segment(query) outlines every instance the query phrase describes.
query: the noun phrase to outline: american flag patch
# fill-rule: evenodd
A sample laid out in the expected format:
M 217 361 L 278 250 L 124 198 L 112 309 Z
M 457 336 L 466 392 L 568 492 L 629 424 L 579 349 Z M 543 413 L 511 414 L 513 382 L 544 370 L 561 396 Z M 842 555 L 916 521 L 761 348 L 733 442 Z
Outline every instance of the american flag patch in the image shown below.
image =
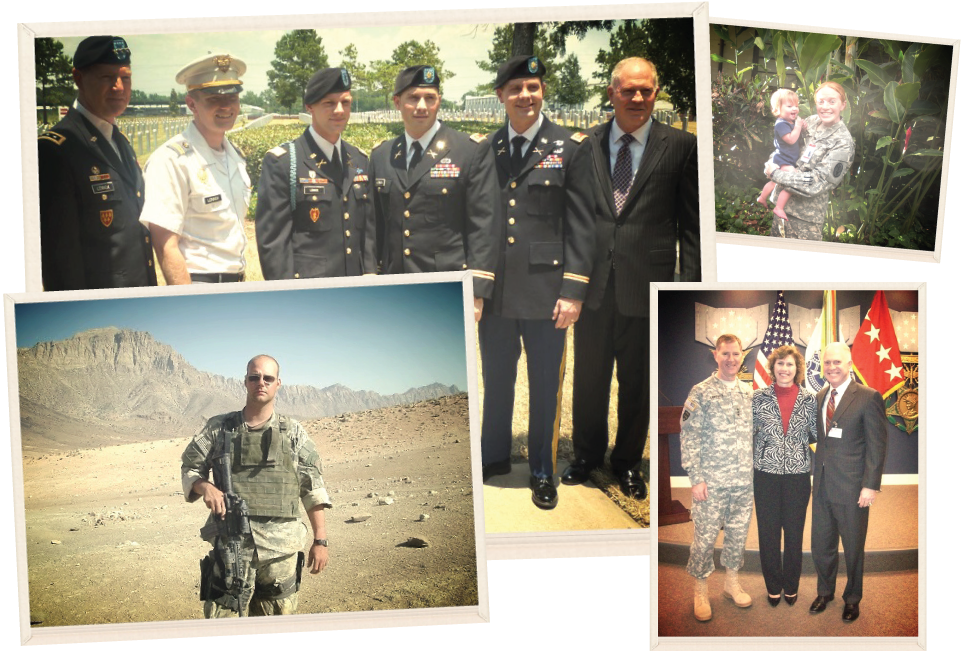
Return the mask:
M 560 155 L 552 153 L 548 155 L 545 159 L 536 164 L 535 168 L 555 168 L 553 169 L 563 168 L 563 161 Z

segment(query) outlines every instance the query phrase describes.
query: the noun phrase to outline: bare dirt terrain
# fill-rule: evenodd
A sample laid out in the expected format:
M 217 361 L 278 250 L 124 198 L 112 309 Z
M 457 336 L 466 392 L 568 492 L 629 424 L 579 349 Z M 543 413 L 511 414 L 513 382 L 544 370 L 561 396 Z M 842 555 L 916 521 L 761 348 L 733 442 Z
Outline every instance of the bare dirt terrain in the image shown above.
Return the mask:
M 329 566 L 319 575 L 304 574 L 298 613 L 312 613 L 476 605 L 478 597 L 467 395 L 457 396 L 304 422 L 324 461 L 324 477 L 335 508 L 325 511 L 330 549 Z M 199 589 L 199 561 L 210 548 L 198 535 L 207 514 L 202 502 L 186 504 L 180 486 L 180 455 L 189 439 L 167 439 L 53 453 L 26 452 L 23 460 L 31 621 L 35 627 L 202 618 Z M 429 541 L 427 549 L 399 546 L 412 536 Z M 371 515 L 365 522 L 349 522 L 354 515 Z M 393 498 L 393 504 L 379 505 L 381 498 Z

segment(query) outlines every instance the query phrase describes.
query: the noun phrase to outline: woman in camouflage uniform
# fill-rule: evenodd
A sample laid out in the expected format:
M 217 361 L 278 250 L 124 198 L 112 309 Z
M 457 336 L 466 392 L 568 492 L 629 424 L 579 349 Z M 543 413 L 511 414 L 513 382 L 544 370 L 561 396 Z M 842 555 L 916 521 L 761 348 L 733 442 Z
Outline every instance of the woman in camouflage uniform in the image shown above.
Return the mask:
M 841 183 L 852 162 L 854 153 L 854 141 L 840 116 L 846 105 L 846 94 L 837 82 L 827 81 L 815 91 L 817 114 L 807 118 L 807 128 L 802 135 L 803 149 L 795 171 L 780 171 L 770 160 L 765 166 L 765 175 L 778 184 L 774 192 L 775 198 L 784 187 L 793 194 L 785 206 L 786 220 L 775 219 L 770 235 L 783 237 L 813 240 L 821 240 L 831 191 Z

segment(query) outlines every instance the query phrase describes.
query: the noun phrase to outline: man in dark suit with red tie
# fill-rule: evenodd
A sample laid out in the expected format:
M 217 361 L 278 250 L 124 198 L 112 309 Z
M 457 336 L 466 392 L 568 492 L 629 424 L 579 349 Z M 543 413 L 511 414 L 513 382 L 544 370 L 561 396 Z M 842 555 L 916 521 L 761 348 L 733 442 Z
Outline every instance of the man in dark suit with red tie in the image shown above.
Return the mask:
M 144 204 L 144 180 L 133 149 L 115 122 L 128 106 L 132 90 L 130 50 L 122 36 L 91 36 L 80 42 L 74 56 L 72 75 L 78 89 L 77 103 L 58 124 L 38 137 L 41 264 L 43 286 L 46 291 L 157 285 L 150 235 L 138 220 Z
M 852 622 L 858 618 L 863 586 L 864 550 L 870 507 L 877 498 L 880 488 L 887 443 L 887 424 L 881 395 L 872 388 L 854 382 L 851 377 L 852 355 L 846 344 L 839 342 L 826 345 L 822 359 L 824 374 L 828 384 L 818 394 L 818 441 L 814 454 L 811 551 L 818 577 L 817 596 L 810 609 L 812 613 L 822 612 L 833 599 L 839 562 L 838 549 L 839 537 L 844 549 L 847 581 L 843 594 L 845 605 L 842 615 L 843 621 Z
M 586 301 L 574 334 L 573 442 L 575 458 L 561 478 L 566 485 L 587 482 L 593 469 L 603 465 L 608 445 L 609 392 L 615 360 L 618 380 L 618 427 L 610 463 L 624 494 L 641 500 L 648 493 L 640 469 L 649 421 L 649 283 L 672 280 L 679 245 L 681 281 L 699 281 L 701 277 L 696 137 L 650 119 L 659 89 L 656 68 L 643 58 L 628 58 L 615 65 L 607 92 L 614 109 L 614 120 L 591 129 L 580 150 L 589 150 L 593 164 L 593 185 L 596 238 L 593 265 Z

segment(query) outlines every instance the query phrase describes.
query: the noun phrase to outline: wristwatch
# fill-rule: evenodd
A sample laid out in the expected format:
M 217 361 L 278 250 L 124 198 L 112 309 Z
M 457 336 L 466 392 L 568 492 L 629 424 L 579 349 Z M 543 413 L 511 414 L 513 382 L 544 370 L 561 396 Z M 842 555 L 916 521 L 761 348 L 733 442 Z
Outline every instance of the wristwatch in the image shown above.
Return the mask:
M 328 540 L 326 539 L 314 539 L 313 542 L 314 545 L 318 545 L 326 547 L 328 547 Z

